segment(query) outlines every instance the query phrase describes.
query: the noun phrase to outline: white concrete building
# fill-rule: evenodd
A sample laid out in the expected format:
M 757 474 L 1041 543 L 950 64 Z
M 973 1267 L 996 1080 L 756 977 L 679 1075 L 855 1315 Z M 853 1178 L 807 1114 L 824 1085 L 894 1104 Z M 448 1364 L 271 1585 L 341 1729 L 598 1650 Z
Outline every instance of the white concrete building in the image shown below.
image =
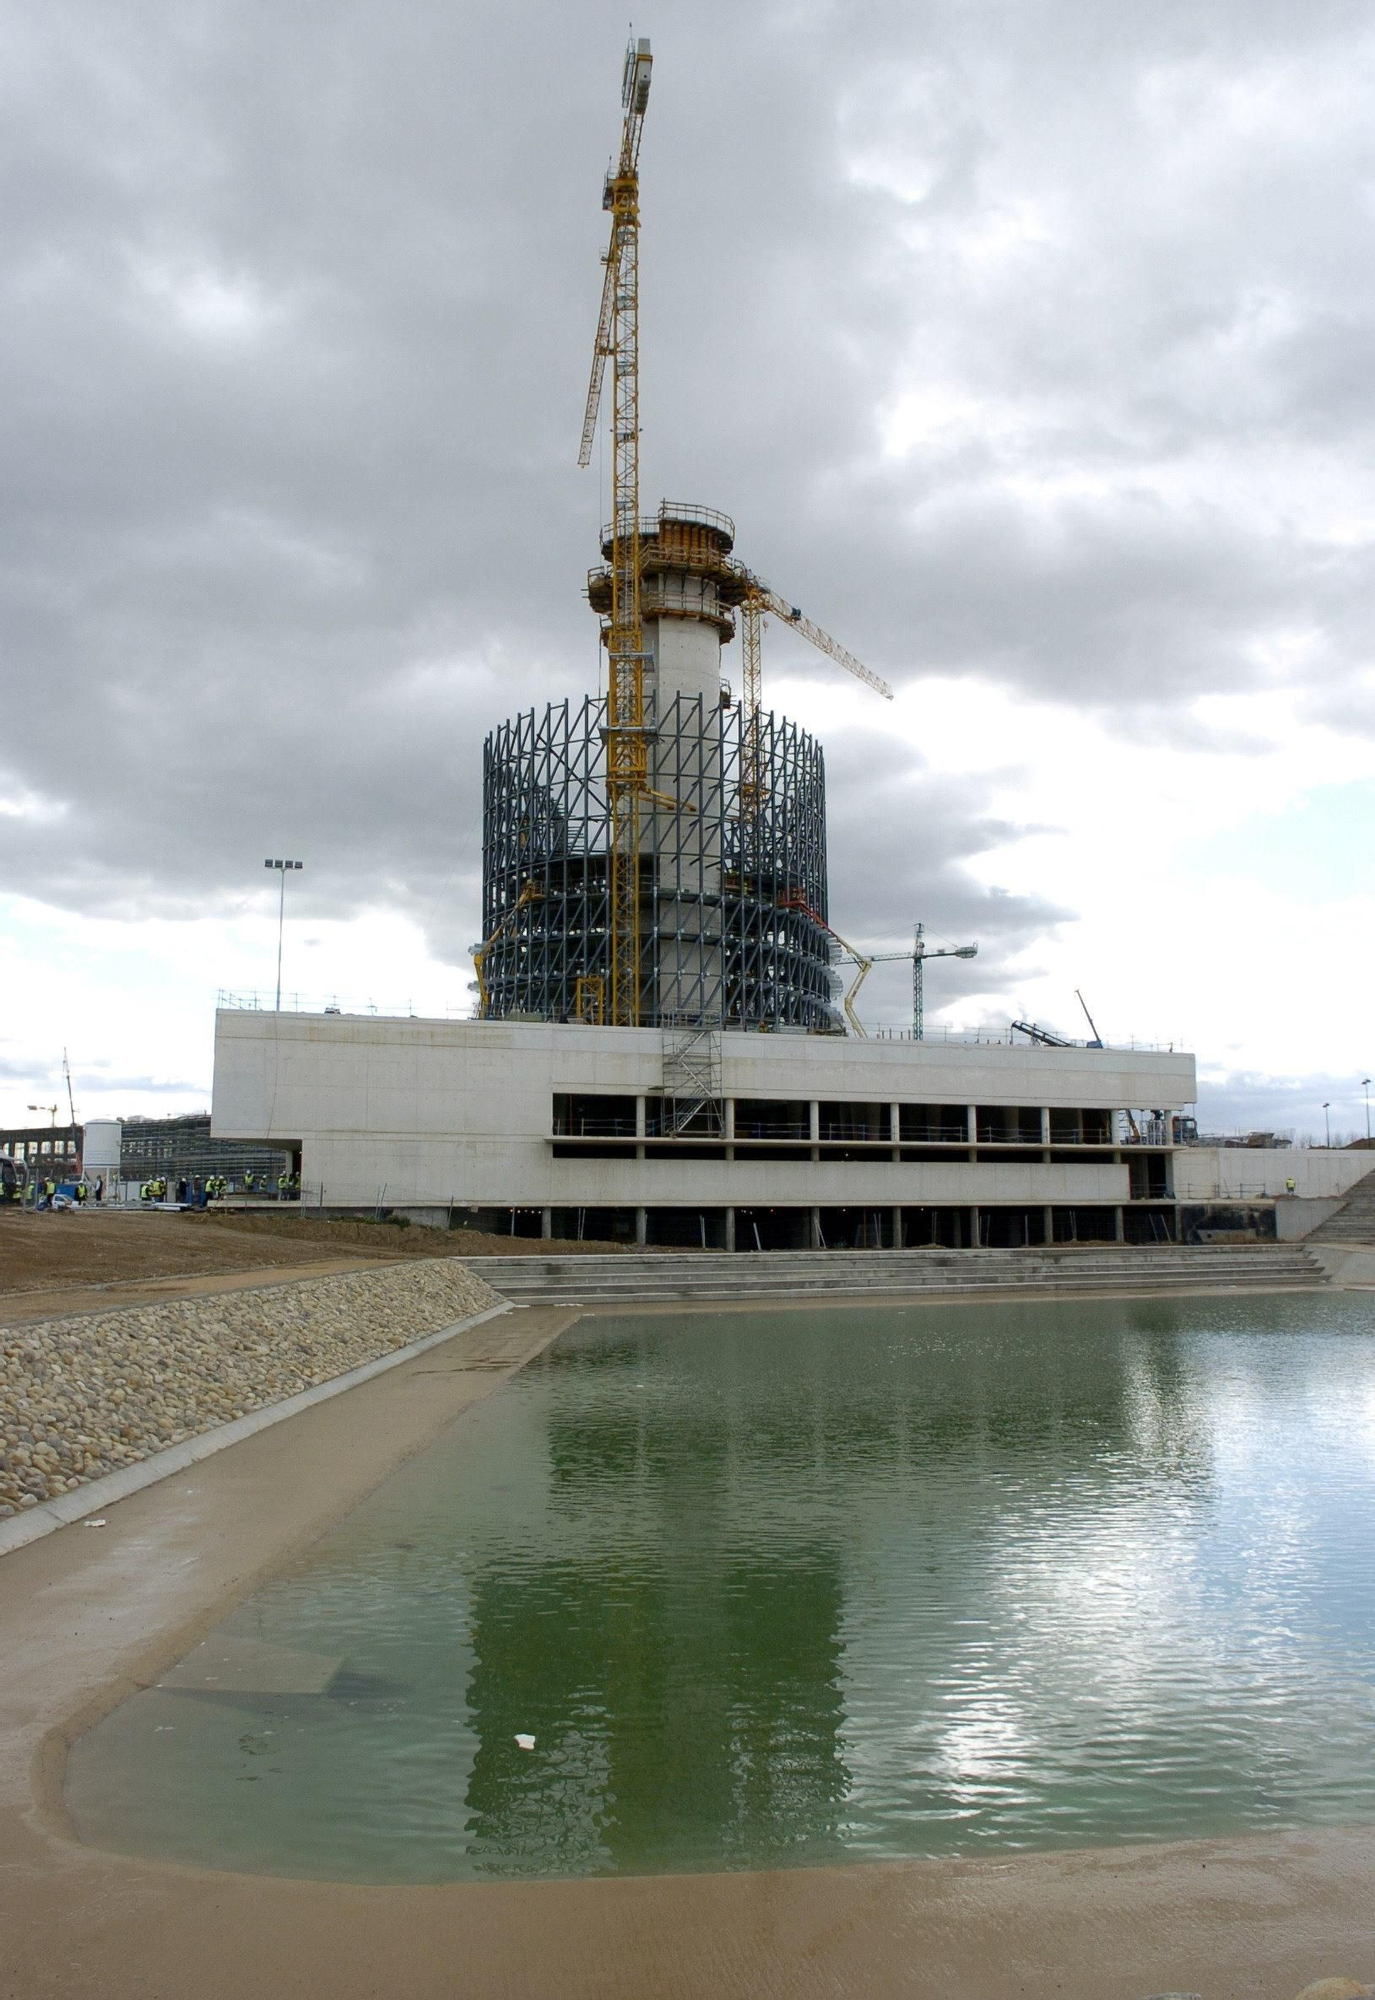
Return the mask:
M 427 1020 L 223 1010 L 217 1015 L 213 1123 L 215 1137 L 266 1141 L 298 1152 L 304 1199 L 332 1209 L 388 1208 L 440 1220 L 452 1210 L 519 1233 L 730 1247 L 1001 1245 L 1090 1239 L 1154 1242 L 1177 1237 L 1175 1116 L 1195 1100 L 1194 1060 L 1187 1053 L 751 1032 L 710 1033 L 686 1060 L 680 1038 L 666 1031 L 545 1022 Z M 1140 1140 L 1120 1114 L 1132 1108 Z

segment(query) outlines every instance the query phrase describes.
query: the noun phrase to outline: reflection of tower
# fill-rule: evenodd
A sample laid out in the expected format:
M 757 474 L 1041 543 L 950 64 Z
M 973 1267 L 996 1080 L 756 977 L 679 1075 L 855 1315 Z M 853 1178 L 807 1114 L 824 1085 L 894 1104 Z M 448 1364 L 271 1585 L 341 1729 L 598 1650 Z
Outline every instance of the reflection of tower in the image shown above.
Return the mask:
M 772 713 L 758 716 L 747 744 L 740 707 L 722 689 L 720 657 L 748 580 L 732 556 L 734 523 L 711 510 L 667 502 L 641 528 L 646 775 L 638 838 L 642 1023 L 835 1029 L 827 911 L 824 766 L 818 744 Z M 484 979 L 489 1017 L 587 1018 L 588 991 L 610 992 L 609 811 L 606 798 L 605 705 L 586 702 L 578 712 L 564 704 L 514 717 L 487 740 L 484 772 Z M 604 565 L 589 574 L 588 599 L 604 620 L 610 615 L 611 574 Z
M 480 1745 L 467 1792 L 472 1862 L 495 1873 L 636 1871 L 762 1864 L 789 1858 L 836 1859 L 848 1776 L 840 1755 L 842 1578 L 838 1551 L 801 1537 L 781 1551 L 757 1546 L 746 1518 L 732 1534 L 728 1503 L 719 1509 L 724 1541 L 703 1530 L 702 1506 L 737 1473 L 746 1409 L 692 1427 L 692 1452 L 683 1453 L 681 1423 L 666 1413 L 662 1426 L 625 1410 L 624 1386 L 611 1379 L 605 1393 L 597 1380 L 551 1415 L 547 1433 L 553 1502 L 564 1530 L 560 1555 L 493 1564 L 473 1578 L 469 1715 Z M 627 1488 L 633 1487 L 646 1533 L 620 1562 Z M 538 1758 L 524 1757 L 513 1739 L 518 1729 L 536 1734 Z

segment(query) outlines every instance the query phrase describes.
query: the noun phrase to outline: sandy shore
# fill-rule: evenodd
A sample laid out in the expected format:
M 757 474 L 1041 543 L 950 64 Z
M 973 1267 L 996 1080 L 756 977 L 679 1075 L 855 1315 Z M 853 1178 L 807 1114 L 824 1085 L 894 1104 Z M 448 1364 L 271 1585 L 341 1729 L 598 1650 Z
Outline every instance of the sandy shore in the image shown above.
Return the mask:
M 1375 1831 L 1365 1829 L 950 1864 L 907 1863 L 839 1870 L 549 1883 L 376 1888 L 208 1873 L 126 1859 L 75 1842 L 60 1802 L 67 1747 L 79 1732 L 187 1649 L 219 1616 L 556 1335 L 576 1314 L 539 1306 L 510 1314 L 111 1508 L 104 1529 L 69 1528 L 0 1560 L 0 1718 L 0 1996 L 20 2000 L 260 2000 L 295 1994 L 350 2000 L 404 1994 L 417 2000 L 651 2000 L 651 1996 L 810 2000 L 855 1995 L 990 2000 L 1013 1995 L 1124 2000 L 1181 1989 L 1213 2000 L 1286 1999 L 1324 1975 L 1375 1976 Z

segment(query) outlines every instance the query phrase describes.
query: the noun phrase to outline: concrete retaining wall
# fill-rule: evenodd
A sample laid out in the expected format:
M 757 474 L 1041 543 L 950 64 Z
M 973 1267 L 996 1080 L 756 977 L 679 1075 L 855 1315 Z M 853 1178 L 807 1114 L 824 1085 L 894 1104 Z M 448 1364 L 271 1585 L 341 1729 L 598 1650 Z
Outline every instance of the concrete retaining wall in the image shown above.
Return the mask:
M 458 1260 L 443 1259 L 51 1320 L 0 1330 L 0 1518 L 13 1514 L 376 1359 L 499 1302 L 489 1286 Z
M 1276 1237 L 1279 1242 L 1295 1242 L 1304 1240 L 1312 1231 L 1343 1207 L 1346 1196 L 1311 1199 L 1282 1196 L 1275 1201 Z
M 1359 1150 L 1306 1148 L 1190 1147 L 1178 1149 L 1173 1156 L 1174 1193 L 1181 1202 L 1285 1197 L 1288 1179 L 1295 1180 L 1294 1197 L 1301 1200 L 1335 1200 L 1345 1196 L 1364 1176 L 1375 1169 L 1375 1153 Z

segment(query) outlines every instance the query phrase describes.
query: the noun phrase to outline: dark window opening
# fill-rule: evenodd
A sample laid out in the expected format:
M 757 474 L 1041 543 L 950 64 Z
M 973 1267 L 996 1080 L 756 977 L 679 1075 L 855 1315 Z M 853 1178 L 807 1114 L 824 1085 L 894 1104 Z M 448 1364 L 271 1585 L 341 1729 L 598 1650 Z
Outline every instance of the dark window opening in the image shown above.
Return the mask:
M 821 1102 L 818 1107 L 820 1139 L 824 1141 L 860 1141 L 887 1142 L 890 1138 L 890 1106 L 882 1103 L 857 1103 Z
M 736 1099 L 734 1108 L 735 1134 L 737 1138 L 771 1139 L 810 1138 L 810 1109 L 808 1101 Z
M 737 1208 L 735 1212 L 735 1241 L 737 1251 L 742 1252 L 805 1249 L 810 1247 L 810 1209 Z
M 976 1128 L 979 1141 L 987 1143 L 1014 1144 L 1039 1144 L 1041 1137 L 1041 1113 L 1039 1107 L 995 1106 L 978 1106 L 976 1114 Z
M 636 1131 L 636 1101 L 634 1096 L 585 1093 L 555 1093 L 553 1099 L 552 1131 L 555 1136 L 634 1136 Z
M 928 1141 L 965 1142 L 968 1137 L 967 1108 L 962 1105 L 903 1104 L 899 1111 L 899 1136 L 902 1141 Z

